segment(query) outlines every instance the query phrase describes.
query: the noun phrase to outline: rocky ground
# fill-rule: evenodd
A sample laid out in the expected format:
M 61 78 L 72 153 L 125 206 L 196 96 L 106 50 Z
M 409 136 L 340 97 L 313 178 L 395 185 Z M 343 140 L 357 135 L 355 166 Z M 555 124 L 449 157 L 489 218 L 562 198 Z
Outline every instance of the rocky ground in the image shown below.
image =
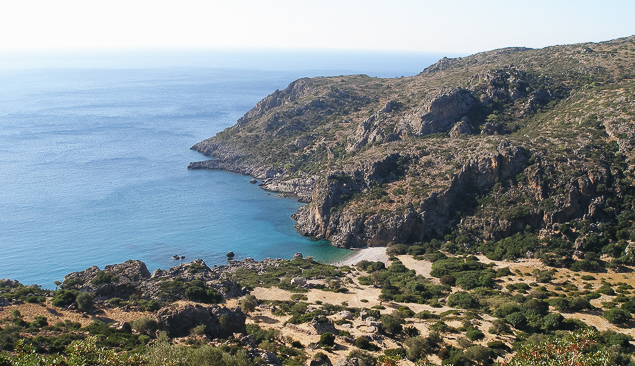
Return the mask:
M 309 291 L 298 293 L 275 287 L 256 287 L 250 290 L 226 291 L 224 300 L 218 305 L 208 305 L 193 301 L 178 300 L 157 311 L 141 311 L 135 306 L 114 307 L 106 300 L 98 300 L 93 309 L 87 312 L 53 306 L 49 297 L 41 304 L 16 302 L 0 307 L 0 319 L 11 319 L 18 310 L 25 321 L 31 322 L 38 316 L 45 316 L 51 324 L 68 320 L 86 326 L 97 319 L 116 327 L 146 317 L 155 318 L 178 344 L 188 344 L 192 329 L 201 324 L 207 324 L 209 332 L 214 327 L 218 327 L 207 338 L 214 344 L 213 338 L 226 338 L 245 332 L 244 326 L 224 330 L 213 320 L 225 314 L 245 320 L 232 319 L 232 324 L 256 324 L 263 329 L 275 329 L 279 334 L 278 339 L 284 343 L 293 340 L 301 343 L 309 361 L 319 352 L 326 354 L 333 365 L 350 365 L 346 358 L 355 347 L 352 341 L 361 337 L 368 339 L 379 348 L 371 353 L 381 357 L 384 350 L 404 347 L 402 341 L 397 338 L 390 337 L 381 331 L 381 323 L 363 311 L 355 316 L 349 311 L 339 311 L 327 316 L 328 321 L 317 323 L 313 321 L 297 324 L 288 323 L 291 316 L 278 314 L 275 303 L 290 300 L 309 304 L 308 311 L 328 305 L 367 309 L 380 309 L 380 314 L 391 314 L 404 306 L 416 313 L 427 312 L 438 315 L 451 328 L 463 327 L 465 310 L 442 306 L 384 301 L 380 298 L 382 290 L 372 285 L 360 284 L 359 278 L 367 273 L 353 270 L 340 279 L 345 284 L 346 292 L 327 291 L 315 287 L 327 284 L 325 279 L 307 279 L 305 286 Z M 229 282 L 224 276 L 239 268 L 259 268 L 263 262 L 248 261 L 206 271 L 204 261 L 198 260 L 190 263 L 182 264 L 167 271 L 158 271 L 147 278 L 159 276 L 165 281 L 176 275 L 195 278 L 215 277 L 215 281 Z M 583 280 L 582 277 L 589 274 L 562 269 L 556 269 L 552 281 L 545 286 L 551 291 L 565 280 L 580 288 L 597 289 L 606 281 L 624 283 L 635 287 L 635 273 L 631 271 L 623 273 L 593 273 L 593 280 Z M 503 288 L 510 283 L 534 283 L 533 270 L 549 269 L 538 260 L 492 261 L 481 255 L 481 262 L 494 264 L 494 268 L 509 268 L 512 274 L 501 279 L 497 286 Z M 629 326 L 613 325 L 603 318 L 600 311 L 579 313 L 561 313 L 567 318 L 577 318 L 600 331 L 609 330 L 635 337 L 635 330 Z M 486 346 L 493 341 L 513 342 L 513 336 L 492 334 L 488 332 L 497 318 L 484 314 L 471 322 L 486 335 L 472 344 Z M 395 257 L 408 268 L 431 281 L 438 282 L 437 278 L 431 277 L 432 262 L 414 258 L 408 254 Z M 340 265 L 350 265 L 362 260 L 388 260 L 385 248 L 363 249 Z M 434 321 L 409 317 L 406 324 L 417 329 L 419 334 L 424 337 L 430 334 Z M 243 295 L 248 293 L 255 297 L 259 304 L 251 313 L 243 314 L 239 309 Z M 144 273 L 142 262 L 127 262 L 127 265 L 108 266 L 108 270 L 117 270 L 130 276 L 133 270 Z M 326 350 L 318 345 L 321 334 L 327 331 L 336 334 L 335 346 Z M 459 338 L 464 338 L 460 332 L 443 334 L 443 340 L 446 345 L 461 347 Z M 69 275 L 67 279 L 84 278 L 87 284 L 91 282 L 86 276 L 101 272 L 92 268 L 86 271 Z M 590 301 L 596 308 L 601 309 L 611 298 L 608 294 Z M 441 360 L 432 353 L 428 358 L 429 363 L 440 364 Z M 403 359 L 397 365 L 414 365 L 411 361 Z M 198 269 L 192 274 L 187 271 L 193 265 Z M 507 352 L 499 361 L 512 354 Z M 279 262 L 271 261 L 267 265 L 274 265 Z M 105 293 L 97 287 L 92 290 Z M 146 283 L 142 288 L 151 288 Z M 454 287 L 453 292 L 461 290 Z

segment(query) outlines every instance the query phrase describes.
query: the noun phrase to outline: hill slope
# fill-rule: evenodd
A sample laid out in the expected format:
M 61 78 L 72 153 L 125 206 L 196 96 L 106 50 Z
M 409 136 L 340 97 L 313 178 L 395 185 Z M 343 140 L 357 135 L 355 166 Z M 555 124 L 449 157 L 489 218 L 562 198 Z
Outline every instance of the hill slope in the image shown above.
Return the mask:
M 190 164 L 190 168 L 224 169 L 261 178 L 263 188 L 296 196 L 308 203 L 294 215 L 297 229 L 304 235 L 331 240 L 338 247 L 357 247 L 429 241 L 438 246 L 442 237 L 449 249 L 485 251 L 496 257 L 513 257 L 547 250 L 569 257 L 589 251 L 621 256 L 629 242 L 635 240 L 634 216 L 635 72 L 635 36 L 606 42 L 549 47 L 544 49 L 506 48 L 455 59 L 444 58 L 414 77 L 390 79 L 373 78 L 362 75 L 301 79 L 263 99 L 233 126 L 192 148 L 216 159 Z M 513 252 L 491 244 L 515 234 L 527 241 Z

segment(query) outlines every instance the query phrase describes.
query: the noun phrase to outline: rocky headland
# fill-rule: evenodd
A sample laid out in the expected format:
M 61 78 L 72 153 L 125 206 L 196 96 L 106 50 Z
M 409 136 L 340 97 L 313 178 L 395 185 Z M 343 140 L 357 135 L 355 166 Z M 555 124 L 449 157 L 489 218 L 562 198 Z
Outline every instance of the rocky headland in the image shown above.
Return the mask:
M 560 239 L 565 235 L 578 252 L 591 233 L 599 236 L 601 226 L 615 225 L 620 214 L 633 209 L 632 199 L 626 199 L 633 190 L 635 125 L 635 88 L 632 68 L 634 37 L 604 42 L 549 47 L 544 49 L 506 48 L 455 59 L 444 58 L 415 76 L 395 79 L 370 78 L 364 75 L 301 79 L 269 95 L 237 121 L 236 125 L 191 148 L 215 159 L 190 164 L 190 168 L 221 169 L 256 177 L 264 189 L 296 197 L 307 204 L 293 214 L 298 232 L 311 237 L 330 240 L 336 246 L 350 248 L 387 245 L 393 243 L 410 244 L 449 237 L 459 245 L 473 245 L 483 241 L 496 241 L 528 231 L 547 239 Z

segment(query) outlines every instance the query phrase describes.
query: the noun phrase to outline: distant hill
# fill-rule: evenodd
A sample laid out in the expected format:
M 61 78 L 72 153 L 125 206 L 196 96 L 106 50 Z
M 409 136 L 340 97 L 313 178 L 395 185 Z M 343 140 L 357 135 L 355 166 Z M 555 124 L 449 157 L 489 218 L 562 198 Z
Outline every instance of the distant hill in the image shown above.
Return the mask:
M 304 235 L 327 239 L 339 247 L 381 246 L 396 243 L 428 242 L 454 250 L 480 251 L 499 258 L 555 253 L 565 258 L 590 252 L 622 257 L 635 237 L 634 217 L 635 97 L 635 36 L 604 42 L 547 47 L 543 49 L 505 48 L 454 59 L 443 58 L 414 77 L 383 79 L 359 75 L 300 79 L 266 97 L 229 128 L 192 148 L 217 160 L 190 164 L 191 168 L 223 169 L 250 175 L 262 180 L 263 188 L 298 197 L 308 203 L 294 215 L 298 230 Z M 497 243 L 513 236 L 523 244 L 513 250 Z

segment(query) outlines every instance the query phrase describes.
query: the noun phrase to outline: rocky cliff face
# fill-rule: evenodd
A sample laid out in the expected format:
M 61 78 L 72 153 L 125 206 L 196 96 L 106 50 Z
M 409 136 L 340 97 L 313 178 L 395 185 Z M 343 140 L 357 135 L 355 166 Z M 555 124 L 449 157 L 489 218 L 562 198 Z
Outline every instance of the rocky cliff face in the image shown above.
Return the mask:
M 296 227 L 300 233 L 313 237 L 330 239 L 334 245 L 347 248 L 369 246 L 382 246 L 391 243 L 404 243 L 420 241 L 439 235 L 454 224 L 452 219 L 454 212 L 462 206 L 465 191 L 480 191 L 493 185 L 496 181 L 515 176 L 527 165 L 528 152 L 522 147 L 509 148 L 503 146 L 488 155 L 466 161 L 455 175 L 421 201 L 416 203 L 410 202 L 404 207 L 398 207 L 377 212 L 359 214 L 353 210 L 339 209 L 347 198 L 368 191 L 376 182 L 396 180 L 394 173 L 399 171 L 400 155 L 392 155 L 369 166 L 328 178 L 322 187 L 316 188 L 310 204 L 301 208 L 293 217 L 297 222 Z
M 545 49 L 507 48 L 456 59 L 443 59 L 414 77 L 394 79 L 377 79 L 359 75 L 328 78 L 301 79 L 264 99 L 230 128 L 192 148 L 215 159 L 191 164 L 190 168 L 224 169 L 259 178 L 264 189 L 298 197 L 307 204 L 294 215 L 297 229 L 304 235 L 331 240 L 334 245 L 346 247 L 408 243 L 454 235 L 465 241 L 496 240 L 528 229 L 546 237 L 557 237 L 559 224 L 600 226 L 611 222 L 629 207 L 633 179 L 635 91 L 632 53 L 626 50 L 635 46 L 633 37 L 601 43 L 551 47 Z

